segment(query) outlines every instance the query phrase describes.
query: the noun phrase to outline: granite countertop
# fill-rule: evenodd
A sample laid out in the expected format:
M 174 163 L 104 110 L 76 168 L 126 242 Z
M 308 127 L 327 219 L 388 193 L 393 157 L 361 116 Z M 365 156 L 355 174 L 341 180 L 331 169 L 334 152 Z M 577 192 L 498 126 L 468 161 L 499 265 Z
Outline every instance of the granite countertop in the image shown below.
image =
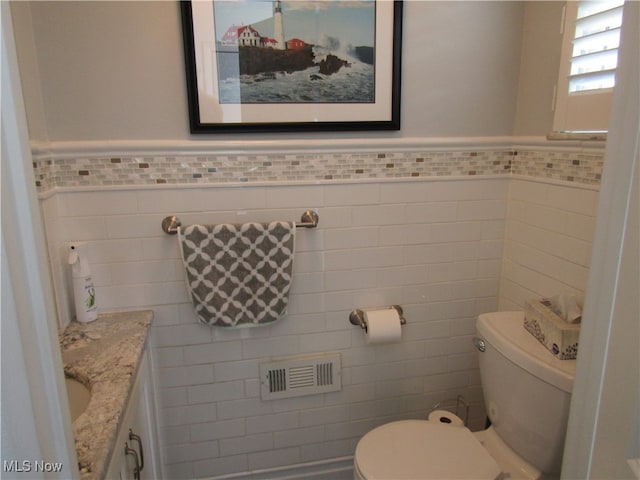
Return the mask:
M 153 312 L 149 310 L 141 311 L 101 314 L 96 321 L 84 324 L 73 321 L 60 336 L 61 351 L 66 376 L 76 379 L 91 389 L 91 397 L 87 408 L 73 423 L 73 429 L 80 473 L 83 480 L 98 480 L 104 478 L 118 432 L 119 425 L 122 421 L 135 374 L 146 345 L 146 341 L 153 316 Z

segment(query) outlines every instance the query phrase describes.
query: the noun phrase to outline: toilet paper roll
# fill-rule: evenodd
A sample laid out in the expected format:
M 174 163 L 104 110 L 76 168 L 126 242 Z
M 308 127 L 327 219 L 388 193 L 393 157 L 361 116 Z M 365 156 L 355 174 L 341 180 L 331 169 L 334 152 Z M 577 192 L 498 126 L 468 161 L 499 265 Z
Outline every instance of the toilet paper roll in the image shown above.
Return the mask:
M 400 341 L 401 337 L 401 323 L 399 314 L 397 310 L 393 308 L 388 308 L 384 309 L 364 310 L 364 316 L 367 326 L 367 330 L 365 336 L 367 344 L 375 344 L 388 343 Z
M 428 416 L 428 420 L 432 422 L 447 424 L 455 426 L 463 426 L 464 424 L 463 420 L 459 417 L 453 413 L 446 410 L 433 410 Z

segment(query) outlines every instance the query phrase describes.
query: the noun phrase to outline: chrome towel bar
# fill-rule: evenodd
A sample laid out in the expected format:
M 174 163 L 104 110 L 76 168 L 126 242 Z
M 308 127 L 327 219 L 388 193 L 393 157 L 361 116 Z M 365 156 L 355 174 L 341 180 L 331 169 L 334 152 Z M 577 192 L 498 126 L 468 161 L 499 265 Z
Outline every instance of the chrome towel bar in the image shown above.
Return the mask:
M 302 214 L 301 221 L 296 223 L 296 228 L 317 228 L 319 221 L 319 217 L 317 213 L 311 210 L 307 210 Z M 179 228 L 182 224 L 179 218 L 175 216 L 167 216 L 162 221 L 162 230 L 167 234 L 173 235 L 177 234 Z

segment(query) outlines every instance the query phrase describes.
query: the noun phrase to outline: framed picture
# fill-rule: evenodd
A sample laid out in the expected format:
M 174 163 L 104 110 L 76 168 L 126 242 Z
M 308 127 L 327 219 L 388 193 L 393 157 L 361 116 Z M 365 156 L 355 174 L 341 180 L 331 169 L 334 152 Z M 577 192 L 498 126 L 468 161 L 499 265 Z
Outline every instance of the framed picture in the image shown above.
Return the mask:
M 400 95 L 402 2 L 391 0 L 193 0 L 181 2 L 190 124 L 192 133 L 387 130 L 400 130 Z

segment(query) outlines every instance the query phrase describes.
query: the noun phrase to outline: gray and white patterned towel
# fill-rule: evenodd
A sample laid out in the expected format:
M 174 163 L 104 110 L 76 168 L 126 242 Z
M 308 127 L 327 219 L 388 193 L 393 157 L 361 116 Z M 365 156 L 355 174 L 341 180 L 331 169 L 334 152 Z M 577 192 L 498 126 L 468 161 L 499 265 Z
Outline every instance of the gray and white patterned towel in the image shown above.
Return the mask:
M 210 325 L 227 327 L 260 325 L 275 321 L 286 313 L 291 285 L 295 239 L 295 222 L 274 221 L 269 223 L 224 224 L 214 225 L 191 225 L 185 228 L 180 228 L 178 234 L 186 276 L 187 285 L 197 316 L 201 322 Z

